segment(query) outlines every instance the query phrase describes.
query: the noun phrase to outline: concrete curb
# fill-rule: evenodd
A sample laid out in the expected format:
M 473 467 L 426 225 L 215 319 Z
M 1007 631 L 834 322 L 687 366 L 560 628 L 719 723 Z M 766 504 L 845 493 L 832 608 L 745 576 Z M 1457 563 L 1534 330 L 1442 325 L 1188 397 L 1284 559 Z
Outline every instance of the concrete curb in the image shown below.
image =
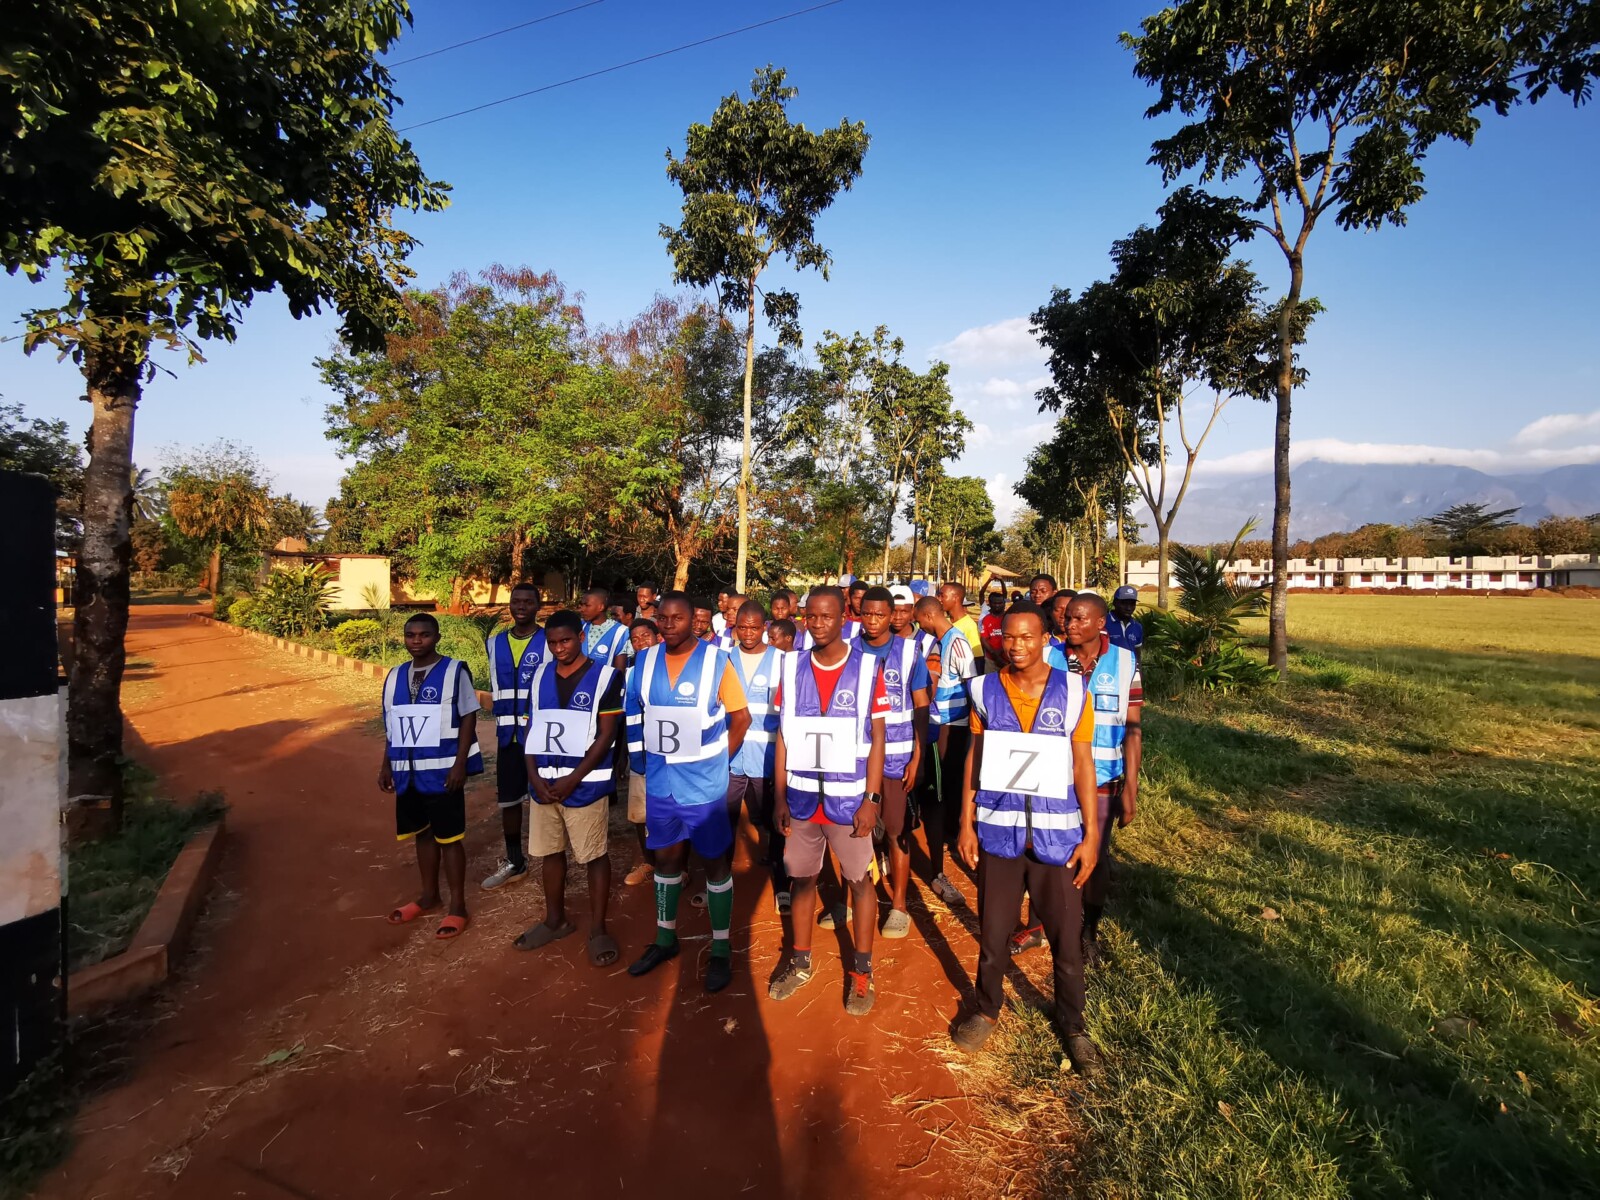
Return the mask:
M 69 1015 L 76 1016 L 135 997 L 164 983 L 187 948 L 189 939 L 218 865 L 225 836 L 225 821 L 221 819 L 193 835 L 177 856 L 152 905 L 128 949 L 117 956 L 70 974 L 67 986 Z
M 202 614 L 190 614 L 190 619 L 214 626 L 237 636 L 251 639 L 321 664 L 382 680 L 386 677 L 389 668 L 382 665 L 355 659 L 286 639 L 238 627 Z M 477 694 L 482 711 L 489 712 L 492 707 L 492 698 L 486 690 L 478 689 Z

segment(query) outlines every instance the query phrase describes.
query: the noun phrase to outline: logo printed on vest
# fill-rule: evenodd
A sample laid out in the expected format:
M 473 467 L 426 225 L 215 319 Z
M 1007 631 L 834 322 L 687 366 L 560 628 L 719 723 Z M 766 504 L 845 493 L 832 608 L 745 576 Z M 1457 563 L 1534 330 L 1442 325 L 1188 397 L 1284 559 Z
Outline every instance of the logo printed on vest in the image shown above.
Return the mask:
M 1062 728 L 1064 721 L 1064 715 L 1061 710 L 1054 708 L 1041 709 L 1039 716 L 1039 721 L 1045 728 L 1058 729 Z
M 676 690 L 679 695 L 687 697 L 693 695 L 694 690 L 694 686 L 692 682 L 686 680 L 679 683 Z
M 758 674 L 753 676 L 751 682 L 753 686 L 766 686 L 767 680 L 764 674 Z
M 586 692 L 580 692 L 574 695 L 572 703 L 576 706 L 581 707 L 588 707 L 592 699 L 590 693 Z
M 901 672 L 896 668 L 887 668 L 884 673 L 885 684 L 891 687 L 898 688 L 901 683 Z
M 420 700 L 426 702 L 436 702 L 440 696 L 437 688 L 431 685 L 422 687 L 420 694 Z
M 851 691 L 847 689 L 841 689 L 836 693 L 834 698 L 838 705 L 845 707 L 853 707 L 856 699 L 855 694 Z

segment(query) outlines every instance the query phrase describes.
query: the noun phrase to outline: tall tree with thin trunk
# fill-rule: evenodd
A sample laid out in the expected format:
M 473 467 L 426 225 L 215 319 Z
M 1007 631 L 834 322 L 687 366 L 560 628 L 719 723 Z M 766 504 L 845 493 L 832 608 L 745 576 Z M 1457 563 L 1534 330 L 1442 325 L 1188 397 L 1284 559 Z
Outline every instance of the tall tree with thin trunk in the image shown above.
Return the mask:
M 774 259 L 786 259 L 794 268 L 817 268 L 826 280 L 832 257 L 815 238 L 815 218 L 859 178 L 870 139 L 862 122 L 841 121 L 837 127 L 816 133 L 789 119 L 787 108 L 798 92 L 784 83 L 786 72 L 770 65 L 755 72 L 748 102 L 735 93 L 724 97 L 708 125 L 696 123 L 687 130 L 685 154 L 680 160 L 667 151 L 667 174 L 683 193 L 682 225 L 660 227 L 674 262 L 676 282 L 717 289 L 722 306 L 745 314 L 745 360 L 743 442 L 737 497 L 738 513 L 737 590 L 745 591 L 749 550 L 752 408 L 758 302 L 784 344 L 800 344 L 798 296 L 786 290 L 763 291 L 759 279 Z
M 1600 6 L 1575 0 L 1433 0 L 1429 3 L 1368 3 L 1349 0 L 1186 0 L 1144 19 L 1140 35 L 1122 35 L 1136 59 L 1135 74 L 1159 89 L 1148 117 L 1182 114 L 1189 122 L 1153 144 L 1152 159 L 1169 182 L 1193 169 L 1204 183 L 1254 174 L 1254 227 L 1275 243 L 1286 263 L 1289 290 L 1278 310 L 1274 451 L 1273 581 L 1269 620 L 1269 660 L 1282 673 L 1287 671 L 1287 601 L 1289 544 L 1291 407 L 1295 384 L 1293 324 L 1304 293 L 1306 246 L 1313 230 L 1326 215 L 1345 230 L 1405 224 L 1409 208 L 1424 196 L 1422 161 L 1439 138 L 1471 143 L 1486 107 L 1502 115 L 1521 99 L 1537 100 L 1554 88 L 1581 103 L 1599 66 Z
M 266 0 L 253 4 L 155 4 L 125 0 L 10 0 L 4 13 L 4 70 L 0 74 L 0 261 L 8 272 L 64 284 L 65 297 L 28 315 L 27 350 L 52 345 L 80 365 L 93 415 L 82 508 L 83 525 L 68 722 L 72 794 L 111 799 L 113 821 L 120 816 L 122 722 L 119 703 L 128 601 L 134 416 L 155 344 L 184 348 L 198 359 L 197 339 L 232 339 L 243 310 L 257 293 L 281 288 L 296 318 L 333 305 L 350 340 L 377 346 L 395 311 L 412 240 L 389 223 L 394 208 L 437 209 L 446 189 L 426 178 L 409 144 L 395 134 L 390 119 L 396 98 L 380 58 L 410 20 L 405 0 Z

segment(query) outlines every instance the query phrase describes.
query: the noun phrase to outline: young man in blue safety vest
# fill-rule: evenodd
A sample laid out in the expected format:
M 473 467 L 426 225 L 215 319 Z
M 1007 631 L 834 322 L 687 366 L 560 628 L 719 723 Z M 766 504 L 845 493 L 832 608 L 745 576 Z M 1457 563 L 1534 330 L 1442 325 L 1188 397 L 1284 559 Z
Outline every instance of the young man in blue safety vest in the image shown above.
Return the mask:
M 842 640 L 853 643 L 859 637 L 861 610 L 861 602 L 869 586 L 865 581 L 858 578 L 850 582 L 846 595 L 846 608 L 840 636 Z
M 1094 722 L 1083 679 L 1050 666 L 1045 657 L 1047 626 L 1045 615 L 1029 601 L 1018 601 L 1007 614 L 1002 632 L 1006 666 L 972 682 L 971 748 L 964 767 L 962 822 L 958 853 L 978 874 L 980 944 L 975 1009 L 952 1035 L 959 1048 L 974 1052 L 988 1039 L 1000 1015 L 1011 928 L 1026 893 L 1045 928 L 1054 961 L 1054 1021 L 1075 1069 L 1086 1076 L 1096 1072 L 1101 1061 L 1084 1024 L 1084 971 L 1081 955 L 1082 893 L 1095 868 L 1099 842 L 1093 751 Z
M 914 613 L 917 597 L 907 585 L 894 585 L 889 589 L 892 599 L 891 628 L 895 635 L 911 640 L 926 660 L 937 644 L 937 640 L 923 631 L 915 619 Z
M 524 582 L 513 585 L 508 606 L 513 626 L 494 634 L 487 641 L 489 684 L 498 751 L 496 765 L 497 800 L 501 811 L 505 856 L 480 886 L 491 890 L 527 878 L 528 870 L 523 833 L 523 811 L 530 792 L 522 748 L 528 713 L 528 689 L 534 673 L 546 657 L 545 633 L 535 623 L 542 596 L 535 585 Z
M 1102 958 L 1097 934 L 1110 884 L 1110 853 L 1113 827 L 1130 825 L 1136 814 L 1142 747 L 1142 679 L 1135 654 L 1112 644 L 1104 631 L 1107 609 L 1102 597 L 1086 591 L 1067 600 L 1065 647 L 1058 647 L 1054 638 L 1046 656 L 1050 665 L 1086 679 L 1095 723 L 1094 753 L 1101 834 L 1099 859 L 1094 876 L 1084 892 L 1084 962 L 1089 969 L 1098 966 Z M 1013 956 L 1043 945 L 1043 928 L 1031 917 L 1019 924 L 1010 944 Z
M 786 838 L 785 867 L 791 878 L 793 953 L 783 973 L 768 986 L 773 1000 L 787 999 L 812 978 L 811 943 L 818 881 L 826 851 L 831 848 L 852 898 L 854 961 L 847 975 L 846 1012 L 856 1017 L 868 1013 L 876 1000 L 871 961 L 877 914 L 871 874 L 874 831 L 881 813 L 886 719 L 890 710 L 878 659 L 841 640 L 845 598 L 837 587 L 826 586 L 812 590 L 806 618 L 814 649 L 785 657 L 778 701 L 780 720 L 774 768 L 777 827 Z
M 737 835 L 742 807 L 748 813 L 760 846 L 759 861 L 772 870 L 775 909 L 782 916 L 790 911 L 790 885 L 782 864 L 784 840 L 775 827 L 773 777 L 779 714 L 774 702 L 779 686 L 783 651 L 765 643 L 766 614 L 758 602 L 746 601 L 735 611 L 732 631 L 738 643 L 730 656 L 746 695 L 751 725 L 737 754 L 732 757 L 727 797 L 730 824 Z
M 611 876 L 608 849 L 608 796 L 614 792 L 612 752 L 622 712 L 622 673 L 606 661 L 585 656 L 583 623 L 577 614 L 563 610 L 553 615 L 544 627 L 549 655 L 531 680 L 529 721 L 526 733 L 526 758 L 532 798 L 529 850 L 541 860 L 546 909 L 545 920 L 528 928 L 514 941 L 518 949 L 535 950 L 576 932 L 564 909 L 568 848 L 586 872 L 590 911 L 588 958 L 598 968 L 612 965 L 619 951 L 605 924 Z
M 406 620 L 403 639 L 412 661 L 391 668 L 383 686 L 382 703 L 386 744 L 377 782 L 380 790 L 394 794 L 397 839 L 414 840 L 422 888 L 419 898 L 390 912 L 389 924 L 406 924 L 439 907 L 441 866 L 450 891 L 451 906 L 434 935 L 440 939 L 454 938 L 469 924 L 465 898 L 465 778 L 484 772 L 476 735 L 478 702 L 470 672 L 463 662 L 438 655 L 439 625 L 431 614 L 421 613 Z
M 907 900 L 910 869 L 911 832 L 917 823 L 913 797 L 926 743 L 931 684 L 926 663 L 914 642 L 896 633 L 891 626 L 895 598 L 886 587 L 870 587 L 861 600 L 861 627 L 857 644 L 864 653 L 878 658 L 890 711 L 885 720 L 885 751 L 881 824 L 888 847 L 890 909 L 880 931 L 886 939 L 906 938 L 910 928 Z
M 1137 656 L 1141 653 L 1144 634 L 1142 623 L 1133 618 L 1138 600 L 1137 588 L 1124 584 L 1115 590 L 1106 624 L 1106 632 L 1112 645 L 1125 649 Z
M 733 904 L 731 869 L 732 834 L 726 813 L 730 757 L 738 754 L 752 719 L 738 676 L 726 653 L 698 639 L 693 628 L 694 609 L 683 593 L 667 592 L 659 601 L 656 620 L 664 642 L 639 655 L 626 687 L 625 708 L 632 770 L 645 776 L 647 845 L 656 855 L 657 938 L 628 969 L 637 977 L 676 957 L 680 949 L 675 927 L 690 844 L 705 862 L 712 945 L 704 983 L 708 993 L 723 990 L 732 980 L 730 935 Z
M 579 603 L 578 614 L 582 621 L 582 653 L 585 658 L 614 667 L 620 666 L 629 649 L 629 631 L 626 625 L 614 619 L 610 612 L 610 592 L 603 588 L 591 588 L 586 590 Z
M 931 870 L 930 888 L 946 905 L 955 906 L 964 902 L 960 892 L 944 873 L 946 843 L 954 837 L 959 821 L 962 774 L 969 744 L 967 682 L 977 675 L 976 658 L 962 629 L 953 623 L 940 597 L 921 597 L 913 612 L 923 631 L 935 639 L 935 647 L 926 659 L 933 690 L 930 702 L 928 735 L 933 752 L 930 769 L 925 771 L 920 809 Z
M 646 817 L 647 808 L 646 783 L 643 774 L 633 771 L 629 763 L 627 797 L 627 819 L 634 827 L 640 852 L 640 862 L 625 876 L 624 884 L 632 888 L 654 879 L 655 853 L 647 846 Z M 628 660 L 627 679 L 631 676 L 639 657 L 662 641 L 658 629 L 652 620 L 634 618 L 629 627 L 631 653 Z M 623 747 L 626 752 L 628 742 L 624 736 Z

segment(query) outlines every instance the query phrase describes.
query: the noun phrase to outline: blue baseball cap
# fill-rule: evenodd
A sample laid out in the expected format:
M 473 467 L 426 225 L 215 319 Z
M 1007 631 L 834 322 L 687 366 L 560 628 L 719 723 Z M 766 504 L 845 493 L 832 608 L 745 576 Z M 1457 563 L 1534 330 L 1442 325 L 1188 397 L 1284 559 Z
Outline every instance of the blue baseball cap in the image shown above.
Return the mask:
M 1138 593 L 1136 588 L 1130 585 L 1124 585 L 1117 588 L 1113 594 L 1113 601 L 1127 600 L 1138 600 Z

